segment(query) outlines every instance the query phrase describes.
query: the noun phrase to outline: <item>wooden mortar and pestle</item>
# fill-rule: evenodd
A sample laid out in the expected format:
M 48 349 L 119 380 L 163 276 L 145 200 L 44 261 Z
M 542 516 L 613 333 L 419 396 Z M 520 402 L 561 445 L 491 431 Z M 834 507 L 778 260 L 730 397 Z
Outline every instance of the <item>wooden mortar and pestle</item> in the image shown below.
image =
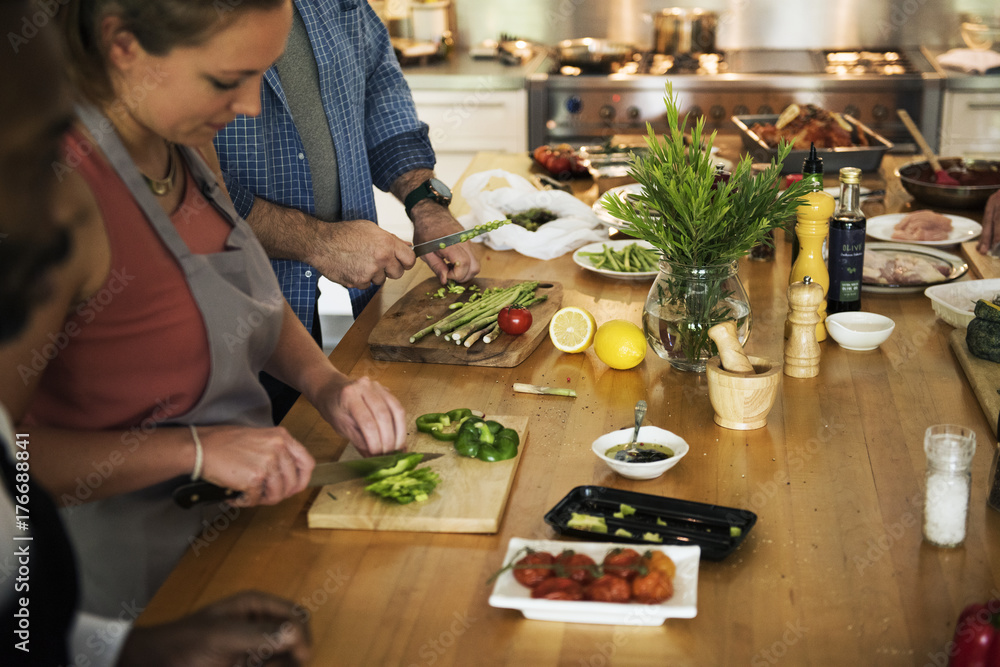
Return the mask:
M 706 369 L 710 401 L 715 411 L 714 421 L 725 428 L 737 430 L 750 430 L 765 427 L 767 415 L 773 406 L 782 379 L 781 365 L 761 357 L 747 357 L 739 341 L 735 322 L 727 321 L 714 326 L 707 333 L 715 343 L 720 355 L 708 359 Z

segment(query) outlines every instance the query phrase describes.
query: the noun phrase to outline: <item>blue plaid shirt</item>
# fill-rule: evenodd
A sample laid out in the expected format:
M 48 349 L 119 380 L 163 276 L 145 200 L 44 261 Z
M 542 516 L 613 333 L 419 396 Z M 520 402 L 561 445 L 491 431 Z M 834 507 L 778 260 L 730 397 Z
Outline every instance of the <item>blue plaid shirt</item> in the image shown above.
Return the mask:
M 409 170 L 434 167 L 435 159 L 425 125 L 418 120 L 412 98 L 390 43 L 388 32 L 366 0 L 295 0 L 316 56 L 321 96 L 337 154 L 343 220 L 363 219 L 377 221 L 372 184 L 387 192 L 395 179 Z M 238 213 L 247 218 L 257 197 L 314 215 L 315 207 L 312 180 L 301 137 L 294 124 L 275 66 L 266 71 L 261 91 L 262 113 L 255 118 L 240 116 L 217 135 L 215 142 L 227 186 Z M 287 301 L 308 330 L 312 328 L 319 271 L 305 263 L 279 258 L 271 262 Z M 352 308 L 356 317 L 378 289 L 372 286 L 364 290 L 350 289 Z

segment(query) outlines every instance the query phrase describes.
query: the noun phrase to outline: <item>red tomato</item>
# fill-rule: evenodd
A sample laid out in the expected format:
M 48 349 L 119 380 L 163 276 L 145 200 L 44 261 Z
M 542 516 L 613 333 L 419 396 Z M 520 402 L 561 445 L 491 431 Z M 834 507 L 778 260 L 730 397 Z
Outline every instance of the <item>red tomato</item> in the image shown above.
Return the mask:
M 566 577 L 549 577 L 532 589 L 531 598 L 538 598 L 558 600 L 568 600 L 575 601 L 582 600 L 584 596 L 583 587 L 577 582 Z
M 605 574 L 585 587 L 584 592 L 586 599 L 594 601 L 621 603 L 626 603 L 630 601 L 631 597 L 631 588 L 629 582 L 622 578 L 611 574 Z
M 545 579 L 554 575 L 554 569 L 550 566 L 555 562 L 555 558 L 552 554 L 545 552 L 532 552 L 515 563 L 513 570 L 513 576 L 518 582 L 527 587 L 532 588 L 536 586 Z M 531 567 L 536 565 L 540 567 Z
M 562 566 L 564 572 L 567 577 L 578 582 L 583 585 L 587 585 L 596 579 L 596 573 L 597 569 L 595 561 L 590 557 L 584 554 L 577 553 L 571 550 L 565 550 L 559 554 L 555 561 L 557 566 Z M 557 567 L 557 573 L 561 569 Z
M 603 568 L 606 573 L 618 576 L 630 581 L 638 574 L 639 564 L 642 557 L 636 550 L 629 548 L 616 548 L 607 553 L 603 561 Z
M 513 335 L 519 335 L 525 332 L 530 328 L 532 321 L 532 316 L 529 310 L 520 306 L 509 306 L 502 309 L 498 315 L 498 321 L 500 329 L 506 333 Z

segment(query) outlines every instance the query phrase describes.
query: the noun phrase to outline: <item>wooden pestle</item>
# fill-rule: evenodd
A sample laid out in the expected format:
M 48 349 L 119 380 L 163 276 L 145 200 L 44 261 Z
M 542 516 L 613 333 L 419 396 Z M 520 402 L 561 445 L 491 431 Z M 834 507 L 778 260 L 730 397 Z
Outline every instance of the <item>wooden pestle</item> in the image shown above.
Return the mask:
M 756 373 L 753 366 L 746 355 L 738 338 L 736 323 L 730 320 L 713 326 L 708 331 L 708 335 L 715 343 L 718 349 L 722 367 L 727 371 L 735 373 L 752 374 Z

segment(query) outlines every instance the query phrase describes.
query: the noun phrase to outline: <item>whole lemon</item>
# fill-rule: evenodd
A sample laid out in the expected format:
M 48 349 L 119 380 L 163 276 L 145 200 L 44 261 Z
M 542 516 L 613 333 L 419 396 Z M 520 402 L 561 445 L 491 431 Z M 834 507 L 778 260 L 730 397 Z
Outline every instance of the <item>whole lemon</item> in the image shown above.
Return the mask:
M 594 338 L 594 349 L 598 357 L 611 368 L 623 370 L 632 368 L 642 362 L 646 354 L 647 345 L 643 332 L 636 324 L 623 320 L 611 320 L 601 324 L 598 328 Z

